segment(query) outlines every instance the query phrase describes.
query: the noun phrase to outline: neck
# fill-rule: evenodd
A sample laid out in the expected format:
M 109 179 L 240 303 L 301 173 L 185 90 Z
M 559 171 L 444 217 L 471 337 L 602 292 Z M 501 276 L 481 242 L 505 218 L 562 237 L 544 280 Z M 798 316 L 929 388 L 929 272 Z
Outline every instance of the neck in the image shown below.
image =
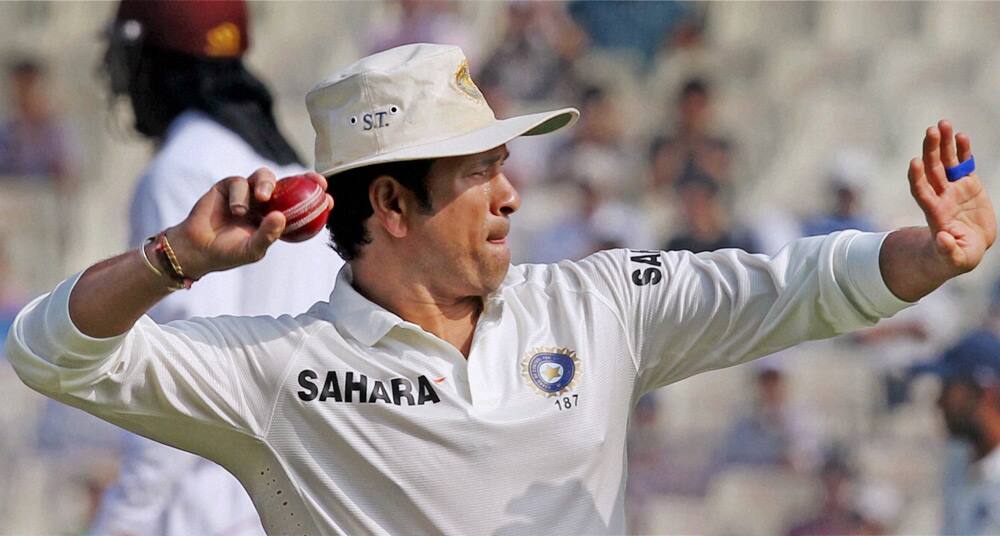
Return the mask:
M 483 306 L 482 298 L 478 296 L 453 296 L 441 291 L 428 281 L 421 279 L 421 270 L 415 269 L 409 264 L 382 258 L 372 247 L 362 257 L 351 262 L 354 288 L 369 300 L 407 321 L 417 325 L 453 346 L 468 358 L 475 327 Z

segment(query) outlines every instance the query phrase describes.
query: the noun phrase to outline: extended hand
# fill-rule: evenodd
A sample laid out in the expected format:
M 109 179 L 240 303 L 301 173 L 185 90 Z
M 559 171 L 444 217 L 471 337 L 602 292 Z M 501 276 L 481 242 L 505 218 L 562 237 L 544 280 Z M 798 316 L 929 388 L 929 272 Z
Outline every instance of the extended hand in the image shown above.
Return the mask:
M 955 135 L 949 121 L 942 120 L 927 129 L 923 144 L 922 158 L 914 158 L 910 163 L 908 175 L 913 196 L 924 213 L 933 238 L 935 252 L 943 267 L 957 274 L 971 270 L 979 264 L 985 252 L 994 242 L 996 235 L 996 218 L 991 202 L 978 175 L 973 173 L 955 182 L 948 182 L 944 168 L 955 166 L 972 156 L 970 138 L 964 134 Z
M 247 178 L 233 176 L 218 182 L 198 201 L 186 219 L 178 225 L 169 229 L 167 235 L 186 274 L 196 279 L 207 273 L 224 270 L 258 261 L 264 257 L 268 248 L 279 238 L 285 227 L 285 216 L 280 212 L 274 211 L 259 219 L 250 214 L 251 194 L 259 204 L 269 200 L 276 183 L 275 175 L 269 169 L 261 168 Z M 327 183 L 325 177 L 311 172 L 308 176 L 327 189 Z M 333 198 L 327 193 L 327 202 L 333 207 Z

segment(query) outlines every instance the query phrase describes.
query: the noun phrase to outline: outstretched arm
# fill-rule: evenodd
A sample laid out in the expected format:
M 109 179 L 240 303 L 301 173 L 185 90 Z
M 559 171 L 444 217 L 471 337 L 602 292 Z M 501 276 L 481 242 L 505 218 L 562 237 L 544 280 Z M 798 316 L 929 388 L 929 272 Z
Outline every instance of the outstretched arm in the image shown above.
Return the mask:
M 273 211 L 256 224 L 247 216 L 252 194 L 260 203 L 269 200 L 276 181 L 272 172 L 262 168 L 248 178 L 232 177 L 220 181 L 200 199 L 184 221 L 165 232 L 187 276 L 198 278 L 208 273 L 232 268 L 260 260 L 284 230 L 285 220 L 281 212 Z M 74 325 L 84 334 L 97 338 L 111 337 L 127 332 L 141 316 L 169 293 L 168 282 L 148 269 L 137 251 L 131 251 L 92 266 L 80 277 L 70 296 L 69 311 Z M 311 177 L 326 188 L 326 179 L 314 172 Z M 147 255 L 153 259 L 152 245 L 146 244 Z M 327 200 L 332 206 L 333 200 L 327 194 Z
M 913 302 L 929 293 L 951 278 L 971 270 L 977 266 L 996 238 L 996 218 L 991 202 L 978 175 L 973 173 L 955 182 L 948 182 L 944 168 L 954 166 L 972 157 L 971 142 L 966 134 L 955 134 L 949 122 L 943 120 L 927 129 L 923 144 L 922 158 L 914 158 L 910 163 L 908 175 L 912 195 L 925 215 L 928 226 L 901 229 L 888 234 L 882 246 L 879 259 L 882 276 L 889 289 L 900 299 Z

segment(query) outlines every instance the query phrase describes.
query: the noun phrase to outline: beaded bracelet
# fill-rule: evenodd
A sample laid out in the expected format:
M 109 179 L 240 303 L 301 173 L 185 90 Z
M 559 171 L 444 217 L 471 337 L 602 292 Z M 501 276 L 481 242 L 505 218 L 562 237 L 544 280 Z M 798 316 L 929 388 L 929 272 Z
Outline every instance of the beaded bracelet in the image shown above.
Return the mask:
M 167 239 L 165 232 L 161 232 L 156 238 L 156 244 L 154 250 L 165 262 L 163 264 L 171 271 L 167 276 L 177 284 L 177 288 L 189 289 L 197 279 L 186 277 L 174 252 Z
M 146 245 L 156 240 L 155 236 L 147 238 L 138 248 L 140 256 L 149 270 L 157 276 L 171 281 L 167 288 L 171 291 L 178 290 L 184 288 L 183 284 L 178 283 L 173 277 L 165 273 L 159 268 L 151 262 L 145 250 Z

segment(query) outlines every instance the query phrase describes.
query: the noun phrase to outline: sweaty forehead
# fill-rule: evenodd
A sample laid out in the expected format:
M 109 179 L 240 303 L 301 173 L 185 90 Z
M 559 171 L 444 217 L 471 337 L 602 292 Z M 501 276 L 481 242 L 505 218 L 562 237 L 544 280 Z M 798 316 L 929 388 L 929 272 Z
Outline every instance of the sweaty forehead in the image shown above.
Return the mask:
M 460 183 L 462 178 L 487 167 L 503 162 L 509 154 L 505 144 L 481 153 L 460 156 L 439 158 L 434 161 L 429 172 L 428 181 L 428 188 L 431 192 L 442 190 L 450 190 Z
M 505 159 L 509 154 L 506 145 L 502 145 L 495 148 L 479 153 L 469 155 L 441 158 L 435 162 L 435 166 L 440 165 L 439 170 L 462 170 L 473 167 L 486 164 L 487 165 L 499 162 Z

